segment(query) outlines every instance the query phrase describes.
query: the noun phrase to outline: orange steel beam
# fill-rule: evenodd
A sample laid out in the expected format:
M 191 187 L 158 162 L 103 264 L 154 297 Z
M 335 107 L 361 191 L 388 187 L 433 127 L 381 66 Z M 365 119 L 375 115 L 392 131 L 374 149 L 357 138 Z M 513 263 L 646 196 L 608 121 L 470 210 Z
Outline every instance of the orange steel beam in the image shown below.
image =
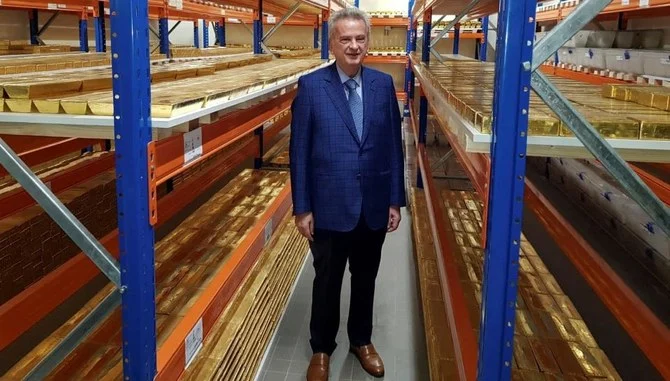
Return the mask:
M 364 62 L 370 64 L 401 64 L 405 65 L 408 60 L 407 56 L 377 56 L 369 55 L 364 58 Z
M 283 130 L 290 125 L 291 119 L 291 114 L 289 114 L 276 122 L 271 126 L 264 131 L 264 147 L 268 146 L 271 141 Z
M 404 103 L 407 101 L 407 94 L 403 91 L 397 91 L 396 94 L 397 100 Z
M 18 154 L 26 165 L 31 166 L 38 165 L 81 150 L 87 147 L 102 143 L 102 141 L 98 139 L 91 139 L 70 138 L 66 139 L 59 139 L 51 143 L 48 143 L 42 146 L 28 150 Z M 4 168 L 0 168 L 0 176 L 4 176 L 8 174 Z
M 88 162 L 82 163 L 70 169 L 54 174 L 43 179 L 44 183 L 49 184 L 51 191 L 57 194 L 90 178 L 98 174 L 111 169 L 114 167 L 114 155 L 110 153 Z M 22 187 L 0 195 L 0 218 L 3 218 L 25 208 L 29 207 L 35 204 L 34 200 Z
M 600 76 L 588 73 L 579 72 L 552 66 L 548 65 L 541 65 L 540 70 L 545 73 L 558 76 L 565 78 L 574 80 L 586 83 L 599 85 L 617 83 L 622 84 L 629 83 L 629 82 L 607 77 Z
M 391 18 L 375 17 L 370 18 L 372 26 L 380 26 L 403 27 L 407 27 L 409 20 L 407 17 L 395 17 Z
M 439 195 L 435 187 L 424 145 L 419 143 L 418 150 L 418 161 L 424 184 L 424 191 L 429 213 L 429 218 L 434 239 L 434 243 L 436 251 L 443 298 L 446 302 L 445 309 L 450 322 L 451 333 L 460 380 L 475 380 L 477 371 L 478 346 L 476 337 L 473 328 L 470 323 L 464 292 L 460 283 L 457 264 L 453 254 L 456 247 L 453 237 L 445 232 L 448 227 L 438 199 Z
M 233 252 L 227 262 L 225 267 L 215 276 L 199 298 L 192 306 L 157 352 L 157 362 L 158 374 L 155 380 L 178 380 L 185 368 L 185 340 L 197 323 L 202 322 L 203 340 L 209 335 L 216 321 L 250 269 L 258 258 L 267 242 L 265 236 L 268 226 L 273 232 L 291 207 L 290 184 L 287 184 L 269 208 L 256 223 L 251 231 Z
M 187 180 L 183 185 L 176 190 L 166 195 L 158 201 L 158 225 L 160 226 L 168 221 L 181 210 L 194 200 L 206 189 L 215 183 L 223 176 L 233 169 L 240 165 L 249 157 L 258 152 L 258 141 L 249 135 L 240 147 L 233 152 L 220 158 L 217 158 L 206 172 L 192 179 Z
M 211 124 L 202 127 L 202 145 L 203 153 L 201 157 L 188 163 L 184 163 L 184 139 L 183 135 L 176 136 L 162 140 L 156 143 L 156 176 L 158 186 L 170 178 L 184 171 L 254 131 L 258 126 L 289 107 L 295 94 L 294 90 L 258 106 L 234 112 Z
M 532 182 L 526 179 L 525 199 L 527 204 L 544 225 L 556 243 L 575 266 L 603 302 L 640 348 L 664 379 L 670 379 L 670 362 L 667 357 L 670 352 L 670 331 L 639 298 L 570 224 L 550 202 L 539 191 Z
M 650 173 L 638 167 L 631 163 L 628 163 L 629 165 L 663 202 L 670 206 L 670 184 L 669 184 Z
M 2 350 L 50 313 L 101 272 L 86 255 L 80 253 L 5 303 L 0 306 L 0 326 L 4 328 L 0 332 L 0 350 Z M 118 231 L 114 231 L 101 239 L 101 243 L 114 257 L 118 259 Z

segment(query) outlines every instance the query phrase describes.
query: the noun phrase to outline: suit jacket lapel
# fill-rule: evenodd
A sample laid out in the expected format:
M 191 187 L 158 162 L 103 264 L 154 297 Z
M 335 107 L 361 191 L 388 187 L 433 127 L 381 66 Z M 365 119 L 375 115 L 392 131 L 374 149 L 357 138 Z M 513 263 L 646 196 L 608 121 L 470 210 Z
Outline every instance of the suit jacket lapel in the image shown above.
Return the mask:
M 341 82 L 339 75 L 335 66 L 337 64 L 331 64 L 330 76 L 327 75 L 324 79 L 326 80 L 325 86 L 326 92 L 330 97 L 334 105 L 342 117 L 348 129 L 358 144 L 362 143 L 358 136 L 352 114 L 348 104 L 344 88 Z
M 364 111 L 363 136 L 361 140 L 361 146 L 364 145 L 369 135 L 370 127 L 370 115 L 375 112 L 384 112 L 384 110 L 374 110 L 374 98 L 375 96 L 374 79 L 371 75 L 371 73 L 363 67 L 362 70 L 363 95 Z

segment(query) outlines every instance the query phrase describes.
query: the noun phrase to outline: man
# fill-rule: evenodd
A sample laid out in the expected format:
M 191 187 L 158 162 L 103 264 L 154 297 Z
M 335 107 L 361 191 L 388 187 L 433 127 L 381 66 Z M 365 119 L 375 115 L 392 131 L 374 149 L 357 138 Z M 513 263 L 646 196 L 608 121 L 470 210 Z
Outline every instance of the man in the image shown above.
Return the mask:
M 298 92 L 292 106 L 292 132 L 290 146 L 291 178 L 295 220 L 299 232 L 310 241 L 316 275 L 314 279 L 310 328 L 313 356 L 306 374 L 309 381 L 327 380 L 330 357 L 336 346 L 335 339 L 339 328 L 341 283 L 348 260 L 351 276 L 351 299 L 347 329 L 351 350 L 369 374 L 381 378 L 384 374 L 383 362 L 371 341 L 375 282 L 381 259 L 381 252 L 386 233 L 397 230 L 401 218 L 400 208 L 405 206 L 404 171 L 400 114 L 393 81 L 390 76 L 362 65 L 370 40 L 370 22 L 367 14 L 356 8 L 348 8 L 335 13 L 330 18 L 329 46 L 337 62 L 300 78 Z

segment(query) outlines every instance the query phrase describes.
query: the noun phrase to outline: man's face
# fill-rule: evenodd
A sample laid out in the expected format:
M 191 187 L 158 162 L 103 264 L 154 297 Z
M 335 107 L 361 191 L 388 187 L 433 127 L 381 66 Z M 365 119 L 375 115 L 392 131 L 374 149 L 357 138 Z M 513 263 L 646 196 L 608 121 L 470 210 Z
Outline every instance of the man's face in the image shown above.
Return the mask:
M 355 75 L 362 63 L 364 58 L 367 53 L 369 41 L 365 23 L 361 20 L 353 19 L 341 19 L 336 23 L 332 41 L 330 41 L 330 48 L 338 63 L 341 69 L 345 71 L 349 75 Z

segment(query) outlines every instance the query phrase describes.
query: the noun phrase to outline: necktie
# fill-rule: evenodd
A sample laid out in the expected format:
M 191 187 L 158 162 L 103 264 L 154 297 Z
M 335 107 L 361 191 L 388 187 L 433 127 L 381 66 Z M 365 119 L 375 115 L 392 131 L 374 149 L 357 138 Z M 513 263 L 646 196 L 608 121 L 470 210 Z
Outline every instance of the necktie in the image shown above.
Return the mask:
M 344 83 L 347 87 L 349 96 L 348 101 L 349 105 L 353 118 L 359 138 L 360 139 L 362 138 L 363 122 L 363 106 L 361 98 L 356 91 L 358 84 L 354 79 L 350 79 Z

